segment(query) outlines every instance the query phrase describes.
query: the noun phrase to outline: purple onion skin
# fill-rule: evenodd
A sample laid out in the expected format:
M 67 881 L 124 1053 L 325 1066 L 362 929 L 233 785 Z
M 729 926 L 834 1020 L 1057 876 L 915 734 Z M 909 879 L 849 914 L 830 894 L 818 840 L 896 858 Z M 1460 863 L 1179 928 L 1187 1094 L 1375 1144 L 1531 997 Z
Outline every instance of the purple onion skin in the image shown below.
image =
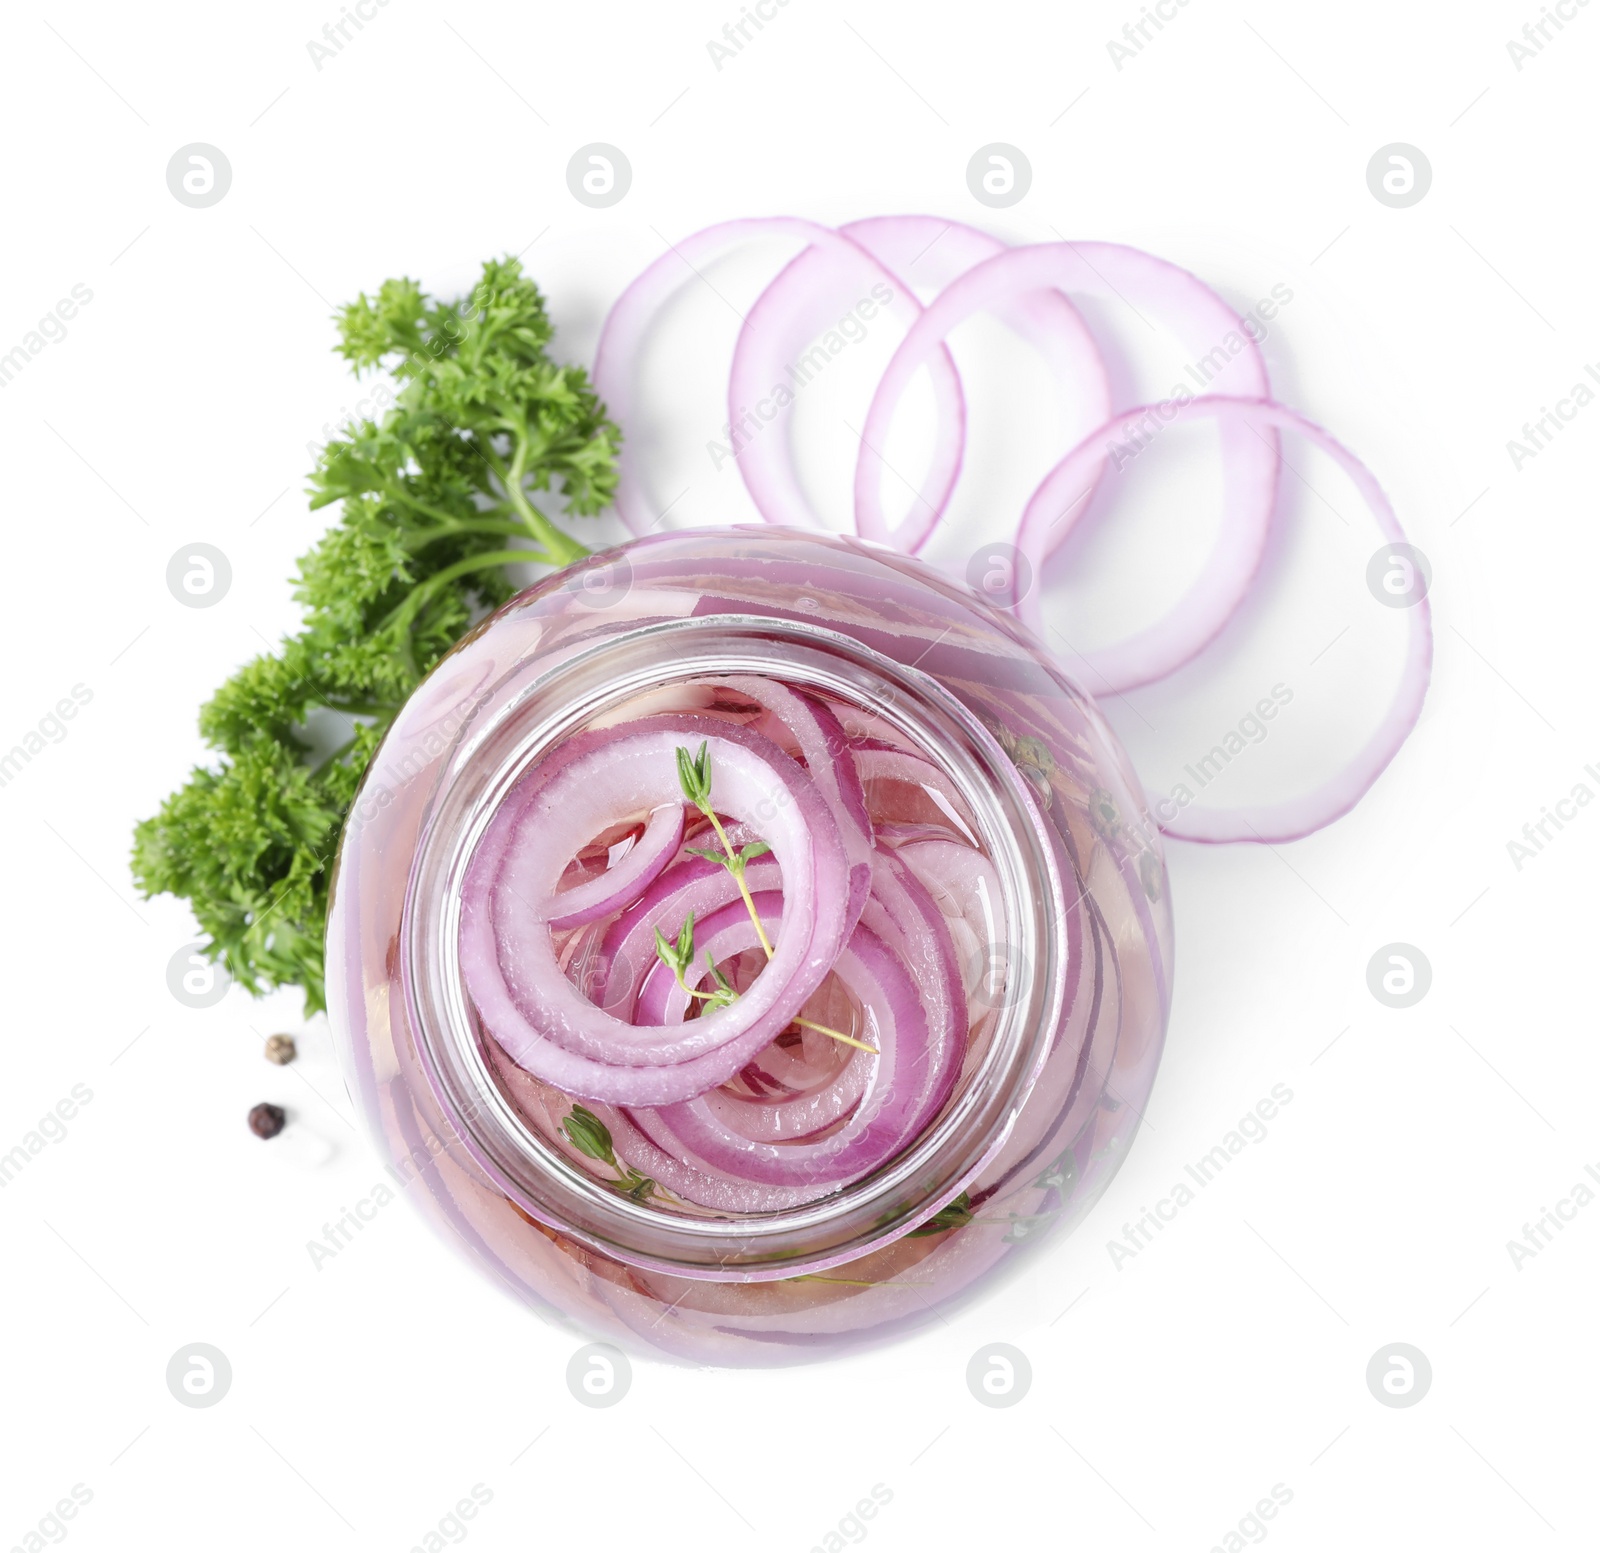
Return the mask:
M 349 1087 L 396 1178 L 447 1240 L 527 1303 L 637 1353 L 692 1364 L 768 1366 L 798 1363 L 885 1342 L 939 1321 L 1081 1220 L 1120 1164 L 1150 1093 L 1164 1036 L 1172 954 L 1171 914 L 1158 834 L 1119 746 L 1090 698 L 1070 683 L 1017 623 L 915 561 L 844 538 L 760 527 L 659 535 L 580 563 L 615 583 L 603 608 L 572 573 L 552 576 L 502 607 L 441 663 L 402 711 L 372 763 L 348 821 L 337 862 L 328 930 L 329 1012 Z M 646 1272 L 535 1223 L 476 1164 L 422 1074 L 399 980 L 398 934 L 407 881 L 430 793 L 462 734 L 512 700 L 529 679 L 606 636 L 691 612 L 698 618 L 731 612 L 830 627 L 934 676 L 990 727 L 1037 789 L 1046 844 L 1063 872 L 1068 899 L 1082 889 L 1079 975 L 1052 1049 L 1015 1129 L 968 1187 L 974 1217 L 962 1226 L 911 1238 L 827 1272 L 832 1281 L 717 1282 Z

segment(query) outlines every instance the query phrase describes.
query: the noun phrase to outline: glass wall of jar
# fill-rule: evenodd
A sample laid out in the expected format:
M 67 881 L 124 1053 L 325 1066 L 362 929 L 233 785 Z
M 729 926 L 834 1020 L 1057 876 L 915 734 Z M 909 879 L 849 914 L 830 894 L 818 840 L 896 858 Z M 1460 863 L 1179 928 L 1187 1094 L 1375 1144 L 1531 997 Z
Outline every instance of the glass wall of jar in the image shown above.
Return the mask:
M 341 842 L 328 932 L 328 1007 L 350 1087 L 401 1188 L 458 1248 L 523 1299 L 581 1332 L 686 1362 L 779 1365 L 879 1342 L 934 1322 L 1082 1217 L 1123 1159 L 1152 1085 L 1170 1000 L 1171 922 L 1159 837 L 1125 757 L 1095 706 L 1012 620 L 915 560 L 853 540 L 760 527 L 663 535 L 602 554 L 525 592 L 478 626 L 413 695 L 372 762 Z M 804 1006 L 745 1066 L 687 1102 L 629 1103 L 607 1080 L 595 1087 L 526 1018 L 546 990 L 661 1019 L 672 1006 L 690 1043 L 702 1034 L 692 1015 L 752 995 L 770 954 L 783 952 L 784 901 L 805 882 L 758 846 L 748 863 L 748 918 L 717 858 L 789 823 L 777 814 L 721 817 L 739 831 L 712 831 L 689 803 L 651 829 L 652 808 L 557 843 L 562 890 L 640 868 L 659 844 L 651 891 L 577 924 L 524 900 L 479 923 L 474 867 L 515 834 L 536 862 L 543 840 L 521 816 L 556 777 L 626 733 L 639 751 L 781 749 L 809 784 L 844 776 L 866 800 L 862 845 L 833 889 L 866 926 Z M 677 932 L 682 903 L 721 879 L 722 905 L 701 923 L 716 953 L 675 990 L 655 951 L 654 926 Z M 938 909 L 930 940 L 896 934 L 896 881 Z M 956 1040 L 941 1058 L 906 1043 L 947 1017 Z M 518 943 L 565 985 L 519 985 Z M 886 1148 L 847 1151 L 876 1128 Z

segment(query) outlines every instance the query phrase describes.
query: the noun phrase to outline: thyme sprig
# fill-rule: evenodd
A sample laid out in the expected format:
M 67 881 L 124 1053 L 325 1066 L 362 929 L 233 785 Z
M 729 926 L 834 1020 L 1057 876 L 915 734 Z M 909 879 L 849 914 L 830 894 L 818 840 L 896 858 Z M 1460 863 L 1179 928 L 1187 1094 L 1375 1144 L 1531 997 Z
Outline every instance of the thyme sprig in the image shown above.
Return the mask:
M 682 746 L 675 749 L 681 791 L 686 799 L 708 820 L 721 844 L 721 852 L 705 848 L 687 848 L 691 852 L 725 868 L 734 878 L 767 959 L 771 959 L 775 950 L 757 911 L 746 878 L 746 865 L 754 858 L 771 851 L 767 843 L 758 839 L 737 850 L 732 844 L 711 802 L 712 762 L 707 742 L 703 741 L 697 754 L 692 754 Z M 692 998 L 706 1002 L 708 1011 L 726 1007 L 739 995 L 707 955 L 707 965 L 718 986 L 714 992 L 702 992 L 690 987 L 684 978 L 694 959 L 694 918 L 691 912 L 674 944 L 658 928 L 655 933 L 657 955 L 672 969 L 680 989 Z M 792 1023 L 878 1056 L 878 1049 L 842 1032 L 798 1016 Z
M 706 1012 L 713 1012 L 736 1002 L 740 994 L 713 961 L 709 949 L 705 955 L 708 972 L 717 985 L 714 991 L 703 991 L 689 985 L 685 977 L 697 958 L 694 937 L 694 915 L 691 911 L 687 917 L 676 940 L 669 939 L 658 927 L 655 931 L 657 957 L 672 971 L 678 987 L 689 997 L 704 1003 Z M 845 1033 L 805 1019 L 796 1018 L 792 1022 L 874 1055 L 880 1055 L 878 1049 Z
M 707 743 L 703 740 L 698 754 L 692 757 L 686 748 L 677 747 L 676 754 L 680 786 L 686 799 L 698 809 L 710 823 L 723 849 L 720 855 L 703 851 L 699 854 L 723 865 L 735 879 L 766 956 L 770 959 L 774 950 L 754 905 L 745 876 L 746 866 L 751 856 L 760 855 L 749 848 L 739 851 L 733 847 L 710 801 L 712 781 L 711 759 Z M 763 851 L 770 850 L 764 843 L 756 842 L 751 845 Z
M 569 1140 L 580 1152 L 605 1164 L 618 1173 L 619 1178 L 615 1185 L 627 1196 L 636 1202 L 643 1202 L 662 1191 L 654 1180 L 618 1160 L 610 1131 L 596 1115 L 581 1105 L 574 1105 L 572 1111 L 563 1119 L 562 1126 Z

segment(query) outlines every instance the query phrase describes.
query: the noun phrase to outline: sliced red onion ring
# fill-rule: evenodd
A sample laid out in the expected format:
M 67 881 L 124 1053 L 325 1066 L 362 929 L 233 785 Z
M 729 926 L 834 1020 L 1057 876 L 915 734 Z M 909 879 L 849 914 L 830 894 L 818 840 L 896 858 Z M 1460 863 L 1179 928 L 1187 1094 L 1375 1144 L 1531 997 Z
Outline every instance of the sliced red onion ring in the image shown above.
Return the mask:
M 735 352 L 729 402 L 738 406 L 788 371 L 787 356 L 810 344 L 825 324 L 818 300 L 838 298 L 845 275 L 859 271 L 834 250 L 808 247 L 769 286 L 748 315 Z M 1000 241 L 973 228 L 928 217 L 886 217 L 857 222 L 840 229 L 892 272 L 905 294 L 910 296 L 909 272 L 920 261 L 943 283 L 1006 249 Z M 1058 379 L 1077 397 L 1084 380 L 1106 385 L 1105 367 L 1080 315 L 1065 296 L 1048 291 L 1023 297 L 997 310 L 1003 321 L 1046 354 Z M 957 397 L 955 411 L 943 400 L 943 374 L 934 373 L 936 427 L 933 459 L 905 517 L 887 541 L 911 553 L 919 550 L 946 509 L 960 469 L 966 434 L 965 408 L 952 359 L 942 343 L 931 365 L 949 363 Z M 767 522 L 815 526 L 815 518 L 799 487 L 786 437 L 753 439 L 740 456 L 741 468 L 758 510 Z M 881 463 L 882 444 L 863 444 L 863 454 Z M 1097 402 L 1110 414 L 1108 388 Z M 865 534 L 857 505 L 856 530 Z
M 703 1165 L 764 1184 L 784 1186 L 802 1183 L 839 1184 L 854 1180 L 892 1158 L 913 1137 L 928 1115 L 931 1086 L 928 1020 L 919 1004 L 917 987 L 882 941 L 859 924 L 833 968 L 862 1004 L 866 1020 L 864 1034 L 878 1049 L 878 1056 L 868 1056 L 869 1076 L 859 1104 L 844 1125 L 817 1142 L 770 1143 L 752 1140 L 735 1132 L 701 1099 L 655 1111 L 655 1119 Z M 708 925 L 713 960 L 756 942 L 751 921 L 731 919 Z M 767 894 L 755 900 L 764 921 L 782 902 Z M 685 1001 L 676 988 L 668 1003 Z
M 1161 426 L 1190 417 L 1197 403 L 1181 385 L 1170 401 L 1112 412 L 1104 360 L 1069 295 L 1080 293 L 1120 302 L 1169 326 L 1205 375 L 1211 400 L 1230 398 L 1271 406 L 1270 387 L 1255 331 L 1209 287 L 1173 264 L 1116 244 L 1062 242 L 1006 250 L 988 234 L 931 216 L 872 217 L 834 230 L 791 217 L 729 222 L 692 235 L 647 269 L 620 298 L 603 332 L 595 379 L 619 418 L 628 420 L 631 360 L 658 306 L 705 263 L 737 243 L 781 236 L 804 244 L 754 303 L 737 341 L 729 395 L 733 410 L 780 378 L 787 356 L 814 336 L 839 286 L 886 279 L 897 288 L 891 311 L 911 322 L 874 394 L 861 436 L 856 469 L 856 527 L 862 537 L 916 553 L 944 513 L 964 455 L 965 423 L 960 383 L 946 341 L 953 328 L 979 310 L 991 311 L 1045 351 L 1057 376 L 1078 388 L 1076 446 L 1040 483 L 1027 504 L 1017 543 L 1036 573 L 1088 514 L 1106 474 Z M 1106 648 L 1070 652 L 1070 670 L 1098 695 L 1156 682 L 1193 660 L 1232 618 L 1258 576 L 1277 498 L 1279 426 L 1308 425 L 1290 412 L 1267 409 L 1254 418 L 1218 414 L 1224 473 L 1224 521 L 1199 577 L 1161 620 Z M 909 515 L 892 525 L 882 510 L 880 452 L 906 389 L 921 371 L 931 372 L 939 421 L 937 449 Z M 1420 698 L 1430 653 L 1425 609 L 1413 618 L 1413 642 L 1396 707 L 1340 779 L 1303 802 L 1274 806 L 1268 827 L 1298 826 L 1295 815 L 1342 813 L 1381 770 L 1409 729 L 1405 708 Z M 751 438 L 738 457 L 758 510 L 765 520 L 817 526 L 792 470 L 786 436 Z M 1208 840 L 1251 840 L 1252 810 L 1227 819 L 1188 813 L 1167 827 L 1169 834 Z M 637 533 L 652 522 L 626 451 L 618 510 Z M 1024 620 L 1038 632 L 1044 622 L 1036 588 L 1015 601 Z M 911 291 L 918 274 L 941 290 L 924 309 Z
M 958 958 L 970 1003 L 985 975 L 987 950 L 1003 941 L 1005 931 L 998 873 L 993 864 L 980 850 L 945 839 L 915 841 L 899 847 L 897 855 L 927 890 L 953 930 L 959 925 L 968 940 Z
M 749 1213 L 773 1212 L 803 1204 L 817 1195 L 814 1189 L 761 1186 L 690 1167 L 664 1151 L 642 1131 L 629 1112 L 595 1100 L 590 1108 L 611 1134 L 617 1157 L 688 1203 L 719 1211 Z M 498 1046 L 491 1042 L 486 1056 L 493 1074 L 527 1116 L 539 1118 L 545 1130 L 560 1134 L 560 1120 L 570 1107 L 562 1096 L 517 1066 Z
M 874 857 L 873 892 L 862 912 L 862 925 L 874 933 L 893 951 L 916 985 L 929 1027 L 929 1115 L 944 1103 L 960 1071 L 969 1030 L 962 977 L 944 918 L 926 889 L 895 853 L 881 850 Z
M 850 756 L 848 736 L 832 711 L 816 698 L 799 693 L 774 681 L 753 676 L 729 676 L 723 683 L 773 714 L 793 735 L 808 772 L 835 814 L 850 862 L 856 916 L 870 882 L 873 827 L 857 768 Z
M 775 1143 L 802 1139 L 835 1125 L 858 1106 L 871 1071 L 871 1054 L 852 1049 L 847 1060 L 830 1081 L 793 1094 L 772 1098 L 747 1099 L 730 1094 L 726 1088 L 711 1090 L 694 1104 L 704 1104 L 708 1113 L 730 1133 L 757 1142 Z
M 909 323 L 922 309 L 911 289 L 868 251 L 845 239 L 808 247 L 791 261 L 748 310 L 735 347 L 729 385 L 730 427 L 748 427 L 753 406 L 760 422 L 779 421 L 772 435 L 760 435 L 759 424 L 748 437 L 734 439 L 739 468 L 756 507 L 766 523 L 818 527 L 813 505 L 802 490 L 790 456 L 788 416 L 779 416 L 809 379 L 811 355 L 839 307 L 882 306 L 870 289 L 887 287 L 892 295 L 885 310 Z M 941 511 L 958 477 L 966 432 L 966 411 L 959 378 L 948 352 L 941 349 L 929 364 L 938 428 L 934 454 L 914 501 Z M 822 315 L 817 304 L 823 300 L 836 307 L 832 315 Z M 760 416 L 760 406 L 776 402 L 771 416 Z
M 572 929 L 622 910 L 639 896 L 675 856 L 683 839 L 683 807 L 680 801 L 660 806 L 651 813 L 643 835 L 615 865 L 597 877 L 547 898 L 532 909 L 532 920 L 546 922 L 552 930 Z
M 570 740 L 583 748 L 524 805 L 506 807 L 508 835 L 473 860 L 463 892 L 461 963 L 463 980 L 489 1032 L 521 1066 L 572 1095 L 631 1104 L 661 1104 L 687 1099 L 729 1079 L 786 1027 L 824 979 L 848 932 L 843 911 L 849 894 L 846 861 L 833 815 L 801 768 L 774 745 L 747 730 L 708 719 L 666 715 L 643 720 L 622 730 Z M 576 845 L 614 818 L 677 798 L 676 748 L 704 740 L 713 755 L 712 803 L 721 811 L 757 822 L 779 863 L 785 883 L 784 924 L 771 964 L 736 1004 L 693 1022 L 695 1028 L 635 1026 L 594 1006 L 563 976 L 547 927 L 528 918 L 527 903 L 547 898 Z
M 735 220 L 703 229 L 682 240 L 643 271 L 623 292 L 607 316 L 597 349 L 592 379 L 611 416 L 624 426 L 632 420 L 634 374 L 644 338 L 659 308 L 680 286 L 701 279 L 700 268 L 742 243 L 769 238 L 789 238 L 873 265 L 885 281 L 893 281 L 868 255 L 833 229 L 801 218 L 778 217 Z M 646 534 L 659 518 L 646 494 L 638 467 L 638 438 L 625 439 L 619 459 L 619 477 L 615 506 L 625 525 L 636 535 Z M 959 384 L 947 358 L 931 368 L 944 405 L 959 405 Z M 915 300 L 906 293 L 905 306 L 916 307 Z M 769 384 L 761 384 L 756 393 L 764 393 Z
M 739 897 L 738 884 L 724 867 L 704 858 L 689 858 L 665 871 L 640 898 L 607 929 L 596 956 L 603 978 L 600 1002 L 609 1010 L 631 1019 L 644 977 L 658 965 L 654 936 L 658 928 L 671 939 L 692 912 L 698 923 Z M 746 881 L 752 892 L 779 888 L 782 879 L 779 864 L 764 856 L 746 865 Z M 737 850 L 750 839 L 747 826 L 729 827 L 729 841 Z
M 1235 311 L 1197 278 L 1174 265 L 1122 245 L 1071 242 L 1018 248 L 977 264 L 944 290 L 908 333 L 881 380 L 865 425 L 856 481 L 858 528 L 864 537 L 892 543 L 879 498 L 880 475 L 866 450 L 882 445 L 910 378 L 956 326 L 974 313 L 1050 287 L 1117 300 L 1165 318 L 1190 353 L 1200 360 L 1234 337 L 1241 346 L 1214 375 L 1215 386 L 1242 397 L 1265 398 L 1271 391 L 1258 345 Z M 1242 600 L 1259 568 L 1273 509 L 1278 461 L 1276 442 L 1230 428 L 1224 447 L 1226 522 L 1202 576 L 1167 617 L 1113 650 L 1084 654 L 1082 674 L 1096 694 L 1123 689 L 1162 677 L 1186 662 L 1218 633 Z M 1029 511 L 1048 509 L 1048 523 L 1024 525 L 1035 547 L 1018 542 L 1037 570 L 1086 511 L 1107 459 L 1115 463 L 1121 453 L 1107 440 L 1099 463 L 1081 468 L 1067 502 L 1048 476 L 1030 501 Z M 1092 385 L 1085 390 L 1079 424 L 1069 437 L 1079 447 L 1095 428 L 1112 420 L 1109 398 Z M 1140 407 L 1140 417 L 1150 417 L 1156 407 Z M 1139 423 L 1119 417 L 1129 431 Z M 904 548 L 918 549 L 925 536 Z
M 868 1080 L 876 1071 L 872 1054 L 852 1046 L 849 1060 L 827 1085 L 777 1102 L 744 1099 L 719 1088 L 691 1103 L 706 1102 L 707 1111 L 728 1133 L 753 1142 L 777 1142 L 807 1136 L 847 1116 L 859 1102 Z M 724 964 L 734 955 L 754 951 L 760 943 L 743 900 L 737 898 L 698 923 L 697 941 L 712 964 Z M 676 982 L 670 970 L 658 960 L 646 975 L 635 1009 L 635 1017 L 650 1022 L 678 1022 L 685 1017 L 691 997 Z M 751 896 L 772 937 L 781 913 L 781 895 L 756 887 Z M 690 983 L 698 990 L 707 990 L 707 970 L 703 960 Z M 813 1038 L 827 1045 L 832 1037 L 817 1035 Z
M 935 806 L 974 847 L 978 844 L 967 815 L 967 806 L 954 785 L 941 769 L 931 761 L 903 749 L 875 747 L 875 741 L 851 740 L 852 753 L 858 775 L 863 783 L 877 780 L 901 782 L 921 788 Z
M 1420 716 L 1432 665 L 1431 609 L 1425 596 L 1409 609 L 1407 652 L 1392 700 L 1380 724 L 1359 752 L 1334 776 L 1303 797 L 1278 803 L 1207 811 L 1191 807 L 1161 826 L 1167 834 L 1201 842 L 1247 841 L 1273 843 L 1298 839 L 1326 826 L 1350 810 L 1371 787 L 1406 740 Z M 1406 538 L 1390 503 L 1371 471 L 1324 429 L 1281 404 L 1210 397 L 1172 408 L 1175 420 L 1214 417 L 1252 436 L 1284 430 L 1301 434 L 1347 473 L 1385 539 L 1402 544 Z M 1063 492 L 1081 488 L 1099 465 L 1105 444 L 1127 434 L 1145 409 L 1128 411 L 1087 438 L 1050 475 L 1046 483 Z M 1023 527 L 1042 525 L 1052 504 L 1032 505 Z M 1018 542 L 1024 550 L 1041 542 L 1035 532 Z M 1231 598 L 1231 588 L 1220 592 Z
M 819 1194 L 816 1186 L 777 1186 L 749 1181 L 683 1161 L 681 1147 L 649 1112 L 635 1112 L 598 1104 L 592 1109 L 611 1132 L 617 1155 L 685 1201 L 714 1211 L 753 1214 L 777 1212 L 815 1201 Z

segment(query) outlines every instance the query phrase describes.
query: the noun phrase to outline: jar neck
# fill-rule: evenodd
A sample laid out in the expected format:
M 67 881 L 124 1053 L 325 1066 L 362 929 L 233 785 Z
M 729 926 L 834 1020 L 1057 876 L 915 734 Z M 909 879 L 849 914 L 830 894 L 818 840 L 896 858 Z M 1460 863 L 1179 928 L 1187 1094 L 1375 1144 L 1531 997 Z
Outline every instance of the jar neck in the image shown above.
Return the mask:
M 828 629 L 762 617 L 723 616 L 669 620 L 627 630 L 593 643 L 551 668 L 514 668 L 489 692 L 456 739 L 426 813 L 403 904 L 399 958 L 403 997 L 421 1068 L 463 1145 L 521 1212 L 621 1262 L 650 1270 L 721 1282 L 789 1278 L 846 1262 L 902 1235 L 962 1191 L 1004 1140 L 1027 1097 L 1061 1019 L 1066 973 L 1059 925 L 1067 914 L 1057 860 L 1029 785 L 977 716 L 939 682 Z M 462 979 L 458 950 L 463 882 L 468 863 L 496 808 L 529 766 L 571 733 L 667 683 L 735 675 L 763 676 L 858 706 L 887 721 L 942 769 L 967 806 L 999 880 L 998 941 L 1005 947 L 1006 983 L 997 993 L 994 1030 L 938 1117 L 906 1151 L 864 1179 L 799 1208 L 732 1218 L 689 1218 L 620 1196 L 577 1168 L 528 1125 L 502 1091 L 489 1066 Z

